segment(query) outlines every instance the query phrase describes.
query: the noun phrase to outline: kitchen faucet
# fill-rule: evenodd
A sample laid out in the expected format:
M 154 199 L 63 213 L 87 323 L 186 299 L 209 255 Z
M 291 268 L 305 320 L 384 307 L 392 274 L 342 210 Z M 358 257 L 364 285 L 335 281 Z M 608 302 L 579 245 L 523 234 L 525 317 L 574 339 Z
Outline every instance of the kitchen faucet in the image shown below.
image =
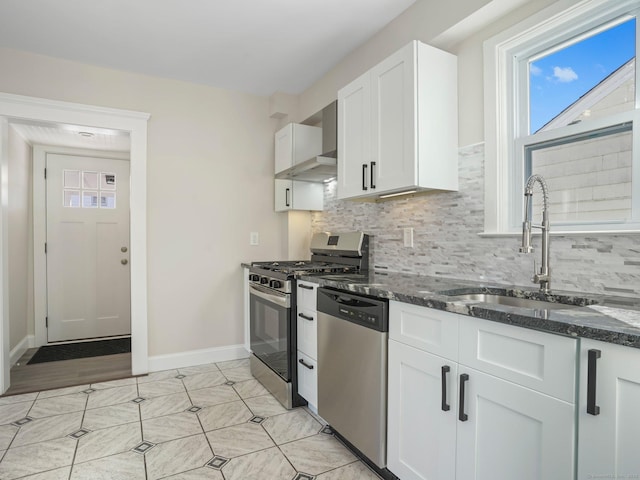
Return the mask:
M 542 252 L 541 267 L 538 273 L 536 264 L 534 259 L 534 274 L 532 281 L 540 285 L 540 291 L 548 294 L 550 287 L 549 245 L 550 242 L 549 233 L 550 226 L 548 216 L 548 191 L 546 182 L 542 176 L 535 174 L 530 176 L 527 181 L 524 194 L 526 201 L 525 207 L 522 238 L 522 246 L 518 249 L 522 253 L 530 253 L 534 251 L 531 245 L 531 228 L 539 228 L 542 232 Z M 533 193 L 533 187 L 536 182 L 540 184 L 543 196 L 543 200 L 542 221 L 541 225 L 535 225 L 531 223 L 529 218 Z

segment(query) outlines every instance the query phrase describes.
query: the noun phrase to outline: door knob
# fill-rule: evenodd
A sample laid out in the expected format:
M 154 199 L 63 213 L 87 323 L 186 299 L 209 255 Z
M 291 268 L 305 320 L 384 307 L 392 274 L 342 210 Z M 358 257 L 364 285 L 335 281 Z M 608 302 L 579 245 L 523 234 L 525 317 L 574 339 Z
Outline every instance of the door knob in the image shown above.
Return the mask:
M 122 253 L 126 253 L 128 251 L 127 247 L 123 246 L 122 248 L 121 246 L 121 251 Z
M 128 264 L 128 260 L 126 259 L 122 259 L 121 262 L 122 265 L 126 265 Z

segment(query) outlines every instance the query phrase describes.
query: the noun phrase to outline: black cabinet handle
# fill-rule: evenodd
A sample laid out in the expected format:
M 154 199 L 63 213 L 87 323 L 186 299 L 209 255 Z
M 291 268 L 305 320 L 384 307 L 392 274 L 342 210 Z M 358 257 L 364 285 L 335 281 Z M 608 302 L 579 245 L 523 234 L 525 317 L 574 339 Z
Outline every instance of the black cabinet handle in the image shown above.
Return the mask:
M 370 162 L 371 167 L 370 176 L 370 183 L 371 189 L 375 189 L 376 187 L 375 182 L 375 178 L 374 167 L 376 166 L 376 162 Z
M 307 364 L 303 359 L 299 359 L 299 363 L 306 367 L 307 368 L 313 371 L 314 367 L 315 366 Z
M 368 190 L 368 188 L 366 184 L 367 178 L 367 172 L 368 166 L 367 164 L 363 164 L 362 167 L 362 189 L 364 190 Z
M 304 319 L 309 321 L 313 321 L 314 319 L 314 318 L 309 316 L 302 313 L 299 313 L 298 316 Z
M 285 204 L 288 208 L 290 205 L 289 197 L 290 189 L 291 188 L 286 188 L 285 193 Z
M 463 422 L 468 420 L 468 415 L 464 411 L 465 389 L 465 384 L 469 379 L 469 374 L 460 374 L 460 382 L 459 405 L 459 421 Z
M 601 351 L 596 349 L 589 349 L 588 354 L 587 388 L 587 413 L 596 416 L 600 414 L 600 407 L 596 405 L 597 363 L 597 359 L 601 358 Z
M 441 366 L 441 382 L 442 386 L 441 399 L 441 409 L 444 411 L 449 411 L 451 406 L 447 404 L 447 375 L 450 371 L 450 367 L 447 365 Z
M 311 286 L 299 283 L 298 286 L 301 288 L 309 290 L 313 290 L 313 287 Z

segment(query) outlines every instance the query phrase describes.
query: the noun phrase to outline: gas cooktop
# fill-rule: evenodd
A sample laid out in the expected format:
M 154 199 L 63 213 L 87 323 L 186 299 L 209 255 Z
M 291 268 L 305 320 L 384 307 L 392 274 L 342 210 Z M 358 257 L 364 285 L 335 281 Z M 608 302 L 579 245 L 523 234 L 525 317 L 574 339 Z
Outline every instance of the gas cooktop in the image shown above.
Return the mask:
M 336 263 L 311 261 L 286 261 L 264 262 L 254 262 L 251 264 L 252 268 L 257 268 L 271 272 L 282 273 L 290 275 L 300 275 L 318 273 L 349 273 L 357 270 L 353 266 Z

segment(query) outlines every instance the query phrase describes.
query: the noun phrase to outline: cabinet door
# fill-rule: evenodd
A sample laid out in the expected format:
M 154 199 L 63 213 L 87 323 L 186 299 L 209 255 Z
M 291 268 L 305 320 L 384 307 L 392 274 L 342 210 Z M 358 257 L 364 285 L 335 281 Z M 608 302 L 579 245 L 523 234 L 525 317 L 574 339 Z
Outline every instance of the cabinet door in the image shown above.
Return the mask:
M 318 391 L 317 386 L 317 362 L 313 359 L 298 350 L 298 362 L 297 366 L 298 380 L 298 393 L 309 402 L 309 406 L 313 411 L 317 412 L 317 395 Z
M 411 43 L 383 61 L 371 70 L 372 105 L 371 109 L 372 127 L 373 163 L 370 167 L 373 171 L 371 189 L 375 193 L 405 188 L 417 185 L 417 148 L 415 139 L 417 123 L 416 112 L 417 93 L 416 88 L 416 41 Z
M 275 179 L 275 201 L 274 208 L 276 212 L 280 212 L 290 210 L 292 209 L 293 187 L 293 183 L 291 180 L 287 180 Z
M 274 208 L 276 212 L 292 210 L 323 210 L 323 184 L 317 183 L 275 179 L 275 201 Z
M 369 189 L 371 153 L 371 108 L 370 85 L 370 75 L 368 72 L 338 91 L 338 181 L 337 192 L 340 199 L 362 196 L 370 193 Z
M 388 469 L 404 480 L 450 480 L 455 479 L 457 390 L 457 364 L 453 362 L 392 340 L 389 341 L 388 364 Z M 446 377 L 445 398 L 443 398 L 443 373 Z M 448 372 L 443 372 L 442 366 L 450 368 Z M 443 403 L 449 406 L 449 410 L 443 409 Z
M 312 310 L 301 308 L 297 308 L 297 346 L 298 350 L 314 359 L 317 359 L 317 314 L 316 309 Z
M 317 289 L 319 285 L 317 284 L 306 281 L 298 280 L 296 293 L 297 299 L 297 304 L 298 308 L 302 308 L 307 310 L 311 310 L 315 311 L 317 308 Z
M 458 385 L 460 392 L 464 384 L 464 402 L 461 394 L 462 411 L 467 417 L 466 421 L 457 420 L 457 478 L 467 480 L 564 480 L 574 478 L 574 430 L 575 406 L 571 404 L 477 371 L 460 364 L 458 382 L 464 375 L 468 375 L 468 380 Z
M 637 478 L 640 473 L 640 394 L 640 350 L 591 340 L 581 339 L 579 397 L 579 409 L 578 420 L 579 424 L 578 479 L 583 480 L 597 478 Z M 595 397 L 594 406 L 599 408 L 595 411 L 589 408 L 592 413 L 587 413 L 588 399 L 589 370 L 596 375 L 593 381 Z M 589 365 L 589 351 L 593 351 L 592 366 Z
M 293 130 L 294 124 L 288 124 L 275 134 L 275 172 L 276 174 L 292 166 L 293 160 L 292 161 L 293 143 Z

